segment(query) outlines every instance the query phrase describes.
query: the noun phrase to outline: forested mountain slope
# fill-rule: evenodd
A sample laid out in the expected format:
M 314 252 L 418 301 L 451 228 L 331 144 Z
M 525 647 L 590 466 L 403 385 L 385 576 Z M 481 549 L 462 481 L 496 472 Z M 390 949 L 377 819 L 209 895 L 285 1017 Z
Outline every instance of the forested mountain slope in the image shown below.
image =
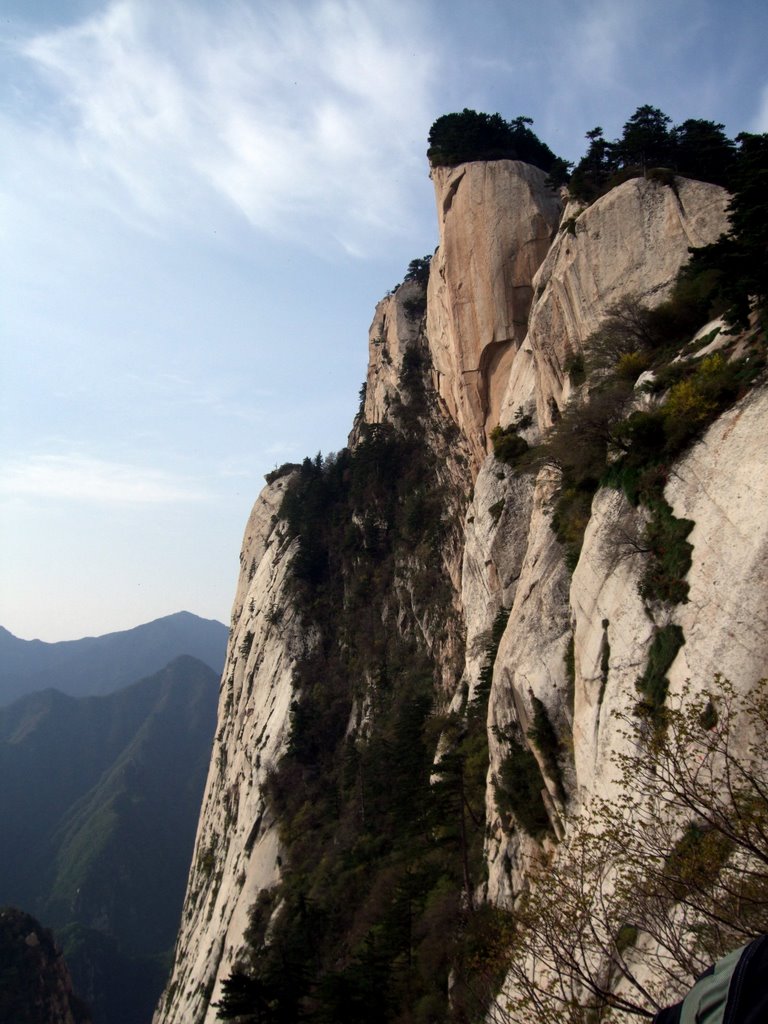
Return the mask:
M 53 929 L 65 949 L 78 992 L 94 1009 L 96 1024 L 127 1024 L 149 1013 L 162 983 L 163 961 L 174 941 L 215 722 L 218 683 L 212 669 L 191 657 L 178 658 L 157 674 L 104 697 L 73 698 L 52 690 L 41 691 L 0 710 L 0 820 L 0 904 L 11 904 L 31 911 Z

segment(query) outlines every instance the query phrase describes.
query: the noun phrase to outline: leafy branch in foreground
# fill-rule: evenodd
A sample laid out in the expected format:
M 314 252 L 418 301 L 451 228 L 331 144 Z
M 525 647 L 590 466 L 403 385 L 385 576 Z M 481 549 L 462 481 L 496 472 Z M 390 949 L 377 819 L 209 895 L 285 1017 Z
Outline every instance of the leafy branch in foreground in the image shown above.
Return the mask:
M 728 681 L 716 676 L 711 693 L 693 696 L 687 691 L 665 709 L 667 729 L 662 732 L 623 715 L 627 752 L 615 755 L 620 796 L 611 800 L 598 800 L 570 825 L 568 838 L 550 859 L 534 870 L 531 888 L 517 901 L 506 987 L 497 1001 L 496 1017 L 511 1024 L 537 1019 L 545 1024 L 582 1024 L 652 1017 L 659 1008 L 674 1001 L 710 963 L 768 929 L 768 762 L 761 739 L 768 727 L 768 681 L 764 680 L 744 697 Z

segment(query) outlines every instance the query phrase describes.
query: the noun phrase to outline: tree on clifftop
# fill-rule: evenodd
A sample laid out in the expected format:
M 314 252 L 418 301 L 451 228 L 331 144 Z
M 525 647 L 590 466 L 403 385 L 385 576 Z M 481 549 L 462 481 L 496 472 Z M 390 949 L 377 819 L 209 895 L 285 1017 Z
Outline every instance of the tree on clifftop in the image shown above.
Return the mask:
M 742 133 L 737 138 L 738 148 L 735 160 L 733 197 L 729 205 L 731 232 L 710 245 L 697 249 L 693 252 L 688 272 L 692 275 L 712 270 L 717 276 L 717 289 L 727 310 L 726 317 L 731 325 L 745 329 L 749 326 L 751 314 L 755 312 L 764 332 L 768 327 L 768 133 L 760 134 Z
M 452 166 L 471 161 L 504 159 L 519 160 L 533 165 L 545 171 L 558 173 L 560 166 L 565 164 L 530 130 L 532 119 L 522 115 L 508 122 L 497 113 L 493 114 L 480 113 L 466 108 L 460 113 L 451 113 L 438 118 L 430 128 L 428 157 L 432 166 Z

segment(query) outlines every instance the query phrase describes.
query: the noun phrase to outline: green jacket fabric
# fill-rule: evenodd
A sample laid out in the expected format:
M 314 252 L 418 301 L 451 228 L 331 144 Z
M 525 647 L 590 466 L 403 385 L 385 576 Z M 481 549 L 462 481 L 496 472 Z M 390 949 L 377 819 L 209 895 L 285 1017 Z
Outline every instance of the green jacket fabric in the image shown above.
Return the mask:
M 747 945 L 733 951 L 711 967 L 697 981 L 681 1002 L 658 1013 L 654 1018 L 653 1024 L 768 1024 L 768 935 L 764 935 Z

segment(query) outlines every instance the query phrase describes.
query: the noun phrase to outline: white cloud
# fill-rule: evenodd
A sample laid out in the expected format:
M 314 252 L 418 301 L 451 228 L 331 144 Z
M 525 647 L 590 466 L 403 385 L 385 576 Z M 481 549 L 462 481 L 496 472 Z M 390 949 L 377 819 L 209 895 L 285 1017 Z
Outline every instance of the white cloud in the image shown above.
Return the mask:
M 151 222 L 177 218 L 194 223 L 212 192 L 231 205 L 255 227 L 272 233 L 313 234 L 319 223 L 334 224 L 335 233 L 349 239 L 374 226 L 390 230 L 405 221 L 411 175 L 423 172 L 411 144 L 415 132 L 426 138 L 430 92 L 435 80 L 435 63 L 413 13 L 397 3 L 375 4 L 337 0 L 248 4 L 238 1 L 205 6 L 190 0 L 115 0 L 85 22 L 28 40 L 21 52 L 52 88 L 56 102 L 47 129 L 56 134 L 64 131 L 87 188 L 92 180 L 117 182 L 136 211 Z M 401 31 L 407 13 L 408 32 Z
M 69 455 L 39 455 L 24 459 L 11 460 L 3 467 L 0 479 L 0 494 L 10 497 L 39 498 L 105 504 L 165 504 L 206 500 L 206 495 L 186 481 L 174 478 L 159 470 L 73 454 Z

